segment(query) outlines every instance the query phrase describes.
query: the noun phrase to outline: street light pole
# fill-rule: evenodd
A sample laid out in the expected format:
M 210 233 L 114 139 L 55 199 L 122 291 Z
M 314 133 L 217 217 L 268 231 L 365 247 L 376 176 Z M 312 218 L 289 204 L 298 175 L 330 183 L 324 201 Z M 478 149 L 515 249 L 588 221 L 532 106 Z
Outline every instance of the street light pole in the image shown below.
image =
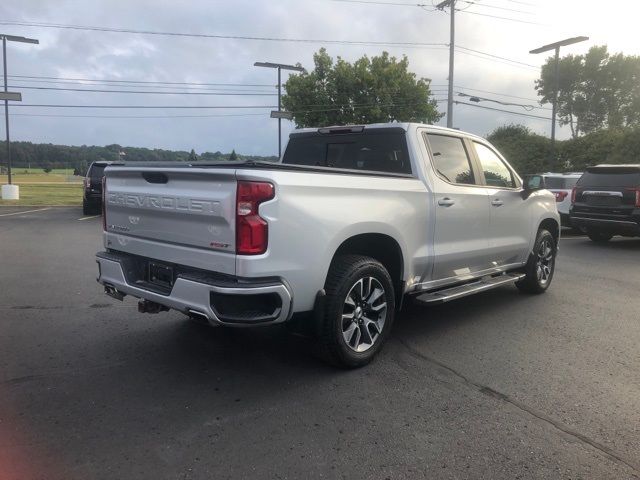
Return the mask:
M 300 72 L 304 72 L 304 68 L 291 65 L 266 62 L 255 62 L 253 66 L 277 69 L 277 73 L 278 83 L 277 87 L 278 93 L 278 110 L 276 116 L 272 111 L 272 118 L 278 118 L 278 158 L 280 159 L 282 155 L 281 128 L 281 122 L 282 118 L 290 118 L 282 114 L 281 105 L 281 70 L 288 70 Z
M 560 48 L 558 45 L 555 49 L 554 79 L 554 90 L 552 106 L 552 113 L 551 136 L 551 143 L 552 159 L 555 164 L 556 136 L 556 127 L 557 109 L 557 105 L 559 86 L 559 56 Z
M 446 0 L 436 5 L 437 9 L 442 10 L 449 5 L 450 9 L 450 27 L 449 60 L 448 94 L 447 105 L 447 128 L 453 128 L 453 108 L 454 102 L 453 98 L 454 76 L 454 59 L 455 37 L 455 0 Z
M 278 112 L 281 112 L 281 66 L 278 66 L 277 70 L 278 78 Z M 278 157 L 281 158 L 282 143 L 281 130 L 281 122 L 282 118 L 280 116 L 278 119 Z
M 536 54 L 552 50 L 555 50 L 554 79 L 554 88 L 552 106 L 551 142 L 551 150 L 550 169 L 553 170 L 556 162 L 556 127 L 557 103 L 559 88 L 559 59 L 560 47 L 577 43 L 588 40 L 590 37 L 582 36 L 569 38 L 540 47 L 530 51 L 529 54 Z
M 9 126 L 9 99 L 16 100 L 22 99 L 20 95 L 16 93 L 8 93 L 7 66 L 7 52 L 6 45 L 7 41 L 12 41 L 22 43 L 38 44 L 39 40 L 19 36 L 0 34 L 2 40 L 4 93 L 2 96 L 5 105 L 5 120 L 6 138 L 7 158 L 8 185 L 12 185 L 12 173 L 11 168 L 12 164 L 11 159 L 10 137 Z M 7 187 L 10 188 L 18 188 L 16 187 Z
M 11 160 L 10 135 L 9 126 L 9 114 L 8 101 L 6 98 L 4 101 L 5 119 L 6 142 L 7 156 L 8 185 L 12 185 Z M 4 88 L 4 92 L 7 93 L 8 91 L 7 74 L 7 63 L 6 42 L 6 38 L 4 35 L 2 38 L 3 56 L 3 68 Z

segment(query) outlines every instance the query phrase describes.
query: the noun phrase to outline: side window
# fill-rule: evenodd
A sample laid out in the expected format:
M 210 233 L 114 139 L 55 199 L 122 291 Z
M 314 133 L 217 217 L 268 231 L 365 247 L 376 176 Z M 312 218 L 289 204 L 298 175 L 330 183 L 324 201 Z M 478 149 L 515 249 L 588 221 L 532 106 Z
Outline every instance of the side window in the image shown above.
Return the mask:
M 484 173 L 486 184 L 489 186 L 496 187 L 515 188 L 516 184 L 515 180 L 511 172 L 502 160 L 501 160 L 496 153 L 486 146 L 477 142 L 473 142 L 476 150 L 481 167 Z
M 434 134 L 427 134 L 433 157 L 434 167 L 438 175 L 448 182 L 458 184 L 475 184 L 475 180 L 468 155 L 462 139 L 457 137 Z

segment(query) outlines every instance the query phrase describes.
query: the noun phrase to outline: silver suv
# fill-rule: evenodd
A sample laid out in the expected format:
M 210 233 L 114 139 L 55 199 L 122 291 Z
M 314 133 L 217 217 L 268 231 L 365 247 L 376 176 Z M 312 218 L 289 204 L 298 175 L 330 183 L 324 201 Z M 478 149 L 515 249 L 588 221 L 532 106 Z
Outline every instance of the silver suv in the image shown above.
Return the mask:
M 496 149 L 482 137 L 429 125 L 397 123 L 299 130 L 292 133 L 281 162 L 158 163 L 121 164 L 107 167 L 104 194 L 104 252 L 98 253 L 99 279 L 108 294 L 121 300 L 126 294 L 140 299 L 139 311 L 154 313 L 172 308 L 212 325 L 251 326 L 288 322 L 316 336 L 319 351 L 332 363 L 352 368 L 368 363 L 381 348 L 407 295 L 425 304 L 444 302 L 512 283 L 525 292 L 543 293 L 552 281 L 561 224 L 554 195 L 542 188 L 542 177 L 533 175 L 524 182 Z

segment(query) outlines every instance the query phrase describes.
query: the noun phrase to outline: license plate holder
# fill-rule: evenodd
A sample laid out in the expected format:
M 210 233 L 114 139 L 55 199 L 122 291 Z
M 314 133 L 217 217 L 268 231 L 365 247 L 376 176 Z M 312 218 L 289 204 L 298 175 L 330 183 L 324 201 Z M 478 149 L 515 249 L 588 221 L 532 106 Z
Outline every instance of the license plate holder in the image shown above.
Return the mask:
M 148 262 L 148 279 L 149 283 L 165 288 L 172 288 L 174 281 L 174 271 L 172 266 L 167 265 L 155 262 Z

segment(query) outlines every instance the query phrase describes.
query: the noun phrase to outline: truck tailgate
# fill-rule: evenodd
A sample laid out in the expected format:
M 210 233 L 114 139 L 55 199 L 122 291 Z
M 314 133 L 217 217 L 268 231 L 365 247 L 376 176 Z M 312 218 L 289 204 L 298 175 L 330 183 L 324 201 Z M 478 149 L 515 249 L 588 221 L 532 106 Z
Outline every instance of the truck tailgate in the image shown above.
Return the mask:
M 181 167 L 165 168 L 113 166 L 107 169 L 106 178 L 105 205 L 106 241 L 107 247 L 130 253 L 173 262 L 198 263 L 200 268 L 211 269 L 228 274 L 235 274 L 235 215 L 236 187 L 235 168 L 218 169 Z M 209 259 L 203 264 L 203 258 Z M 110 242 L 109 237 L 116 237 Z

